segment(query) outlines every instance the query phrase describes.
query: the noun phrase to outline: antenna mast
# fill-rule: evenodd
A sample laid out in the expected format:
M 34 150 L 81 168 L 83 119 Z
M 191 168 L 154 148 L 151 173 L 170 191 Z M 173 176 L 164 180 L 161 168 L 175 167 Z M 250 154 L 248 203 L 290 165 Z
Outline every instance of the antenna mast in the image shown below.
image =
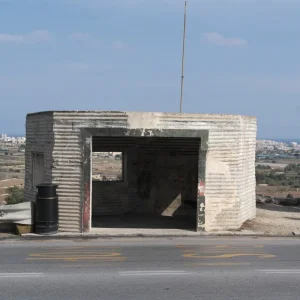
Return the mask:
M 184 16 L 184 23 L 183 40 L 182 58 L 182 65 L 181 82 L 181 87 L 180 104 L 180 113 L 182 113 L 182 107 L 183 97 L 184 79 L 184 68 L 185 50 L 185 46 L 186 30 L 186 26 L 187 8 L 187 1 L 185 1 Z

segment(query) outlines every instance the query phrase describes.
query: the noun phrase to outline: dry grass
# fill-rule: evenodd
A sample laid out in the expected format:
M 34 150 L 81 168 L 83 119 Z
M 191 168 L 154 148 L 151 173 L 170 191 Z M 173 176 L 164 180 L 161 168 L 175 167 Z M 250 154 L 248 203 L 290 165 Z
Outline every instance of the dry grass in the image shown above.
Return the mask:
M 294 197 L 295 198 L 300 198 L 300 189 L 297 191 L 296 189 L 292 189 L 289 187 L 285 187 L 267 186 L 259 186 L 259 184 L 256 188 L 256 193 L 259 194 L 272 197 L 285 198 L 288 194 L 292 194 Z
M 96 177 L 94 176 L 105 176 L 108 178 L 112 178 L 117 179 L 118 175 L 122 174 L 122 160 L 116 160 L 112 158 L 93 157 L 93 169 L 92 173 L 94 178 Z

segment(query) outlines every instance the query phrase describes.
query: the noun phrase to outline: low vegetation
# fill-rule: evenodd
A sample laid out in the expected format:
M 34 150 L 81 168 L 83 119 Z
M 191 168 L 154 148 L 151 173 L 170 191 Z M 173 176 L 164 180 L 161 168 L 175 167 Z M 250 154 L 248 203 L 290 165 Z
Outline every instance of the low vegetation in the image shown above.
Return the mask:
M 8 194 L 9 194 L 5 199 L 6 203 L 10 205 L 15 204 L 22 203 L 24 200 L 24 188 L 15 186 L 14 187 L 8 188 Z
M 257 184 L 267 184 L 271 186 L 289 186 L 293 188 L 300 188 L 300 164 L 290 164 L 283 169 L 285 170 L 276 170 L 270 168 L 270 166 L 264 165 L 257 165 L 256 168 L 256 180 Z
M 284 171 L 287 172 L 297 172 L 298 175 L 300 175 L 300 164 L 289 164 L 289 165 L 285 167 Z
M 258 164 L 256 167 L 257 170 L 268 170 L 272 168 L 268 165 L 262 165 Z

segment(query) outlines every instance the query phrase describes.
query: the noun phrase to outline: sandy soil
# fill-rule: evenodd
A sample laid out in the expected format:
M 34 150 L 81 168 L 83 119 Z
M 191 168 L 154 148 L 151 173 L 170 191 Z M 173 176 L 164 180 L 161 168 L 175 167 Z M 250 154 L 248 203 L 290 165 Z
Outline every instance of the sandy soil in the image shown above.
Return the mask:
M 290 235 L 294 232 L 300 232 L 300 206 L 296 206 L 292 207 L 288 206 L 281 206 L 273 204 L 265 204 L 257 206 L 257 214 L 256 219 L 249 221 L 244 224 L 242 229 L 251 230 L 258 232 L 262 232 L 267 234 L 282 235 Z

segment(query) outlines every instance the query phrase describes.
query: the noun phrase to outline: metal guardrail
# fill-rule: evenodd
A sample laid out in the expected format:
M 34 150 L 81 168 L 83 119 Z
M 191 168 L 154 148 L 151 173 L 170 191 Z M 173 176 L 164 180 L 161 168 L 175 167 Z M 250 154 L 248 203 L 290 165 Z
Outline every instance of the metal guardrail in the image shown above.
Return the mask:
M 25 202 L 23 203 L 11 205 L 0 205 L 0 223 L 16 223 L 26 225 L 32 225 L 32 217 L 31 202 Z

